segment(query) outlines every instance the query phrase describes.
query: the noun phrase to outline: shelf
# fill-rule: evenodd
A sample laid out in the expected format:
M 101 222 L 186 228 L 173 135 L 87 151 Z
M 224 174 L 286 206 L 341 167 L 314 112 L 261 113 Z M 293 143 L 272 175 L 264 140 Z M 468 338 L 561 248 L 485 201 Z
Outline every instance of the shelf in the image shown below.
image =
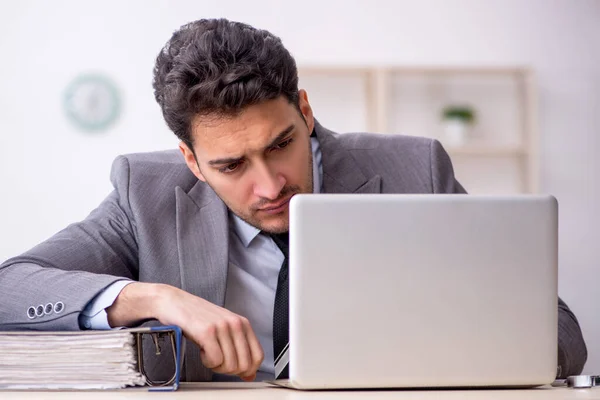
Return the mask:
M 481 65 L 477 66 L 443 65 L 420 66 L 416 65 L 320 65 L 304 65 L 299 68 L 301 87 L 306 88 L 312 105 L 325 125 L 338 132 L 364 131 L 388 134 L 400 134 L 422 136 L 438 139 L 451 157 L 457 176 L 463 185 L 473 193 L 536 193 L 539 189 L 539 131 L 537 121 L 537 93 L 535 73 L 526 66 L 512 65 Z M 445 107 L 452 104 L 472 106 L 476 110 L 477 120 L 470 138 L 462 145 L 452 145 L 445 126 L 440 123 L 440 114 Z

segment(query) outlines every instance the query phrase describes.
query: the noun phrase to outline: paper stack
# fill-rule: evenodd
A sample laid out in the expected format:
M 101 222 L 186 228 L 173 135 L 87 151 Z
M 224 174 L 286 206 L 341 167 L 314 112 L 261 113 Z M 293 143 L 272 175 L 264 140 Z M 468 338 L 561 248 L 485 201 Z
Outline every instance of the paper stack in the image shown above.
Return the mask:
M 27 389 L 114 389 L 145 385 L 146 381 L 137 368 L 137 354 L 134 335 L 126 331 L 101 331 L 97 332 L 13 332 L 0 334 L 0 389 L 10 390 Z

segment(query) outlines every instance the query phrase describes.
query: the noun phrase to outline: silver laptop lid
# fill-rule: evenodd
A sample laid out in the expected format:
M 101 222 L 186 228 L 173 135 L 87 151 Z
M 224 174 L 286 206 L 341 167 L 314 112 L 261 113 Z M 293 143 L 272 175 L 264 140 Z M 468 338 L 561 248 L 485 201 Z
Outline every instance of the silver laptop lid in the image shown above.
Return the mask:
M 557 342 L 557 204 L 552 196 L 405 195 L 321 195 L 294 195 L 290 207 L 290 380 L 299 388 L 501 386 L 538 385 L 552 382 L 556 374 Z

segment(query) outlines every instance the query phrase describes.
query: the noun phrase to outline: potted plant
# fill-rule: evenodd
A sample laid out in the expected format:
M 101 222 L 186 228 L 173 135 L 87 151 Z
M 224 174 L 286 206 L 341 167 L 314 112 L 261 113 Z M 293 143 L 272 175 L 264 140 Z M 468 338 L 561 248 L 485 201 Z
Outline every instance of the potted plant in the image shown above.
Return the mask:
M 451 105 L 444 108 L 442 112 L 442 119 L 444 123 L 445 138 L 447 143 L 451 145 L 461 145 L 465 143 L 469 136 L 471 128 L 475 121 L 476 116 L 472 107 L 459 105 Z

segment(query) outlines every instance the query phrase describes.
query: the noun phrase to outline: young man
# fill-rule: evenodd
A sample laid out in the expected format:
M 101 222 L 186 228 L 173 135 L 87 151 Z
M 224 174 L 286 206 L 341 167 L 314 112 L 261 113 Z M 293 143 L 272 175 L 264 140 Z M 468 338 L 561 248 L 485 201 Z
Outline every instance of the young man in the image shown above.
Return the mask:
M 286 239 L 289 198 L 298 193 L 465 193 L 455 178 L 450 159 L 437 140 L 390 135 L 356 134 L 337 135 L 316 123 L 306 92 L 298 89 L 296 63 L 277 37 L 263 30 L 223 19 L 195 21 L 177 30 L 157 58 L 154 74 L 155 95 L 168 125 L 181 141 L 180 150 L 117 157 L 110 175 L 115 189 L 84 221 L 72 225 L 21 256 L 9 260 L 0 266 L 0 289 L 3 294 L 0 312 L 0 330 L 27 329 L 54 330 L 102 329 L 139 324 L 149 319 L 180 326 L 188 339 L 196 344 L 187 347 L 184 378 L 189 381 L 217 379 L 230 374 L 248 380 L 274 378 L 274 359 L 287 342 L 287 272 Z M 586 360 L 586 348 L 575 315 L 559 300 L 559 376 L 578 374 Z M 160 376 L 162 364 L 156 363 L 148 367 Z

